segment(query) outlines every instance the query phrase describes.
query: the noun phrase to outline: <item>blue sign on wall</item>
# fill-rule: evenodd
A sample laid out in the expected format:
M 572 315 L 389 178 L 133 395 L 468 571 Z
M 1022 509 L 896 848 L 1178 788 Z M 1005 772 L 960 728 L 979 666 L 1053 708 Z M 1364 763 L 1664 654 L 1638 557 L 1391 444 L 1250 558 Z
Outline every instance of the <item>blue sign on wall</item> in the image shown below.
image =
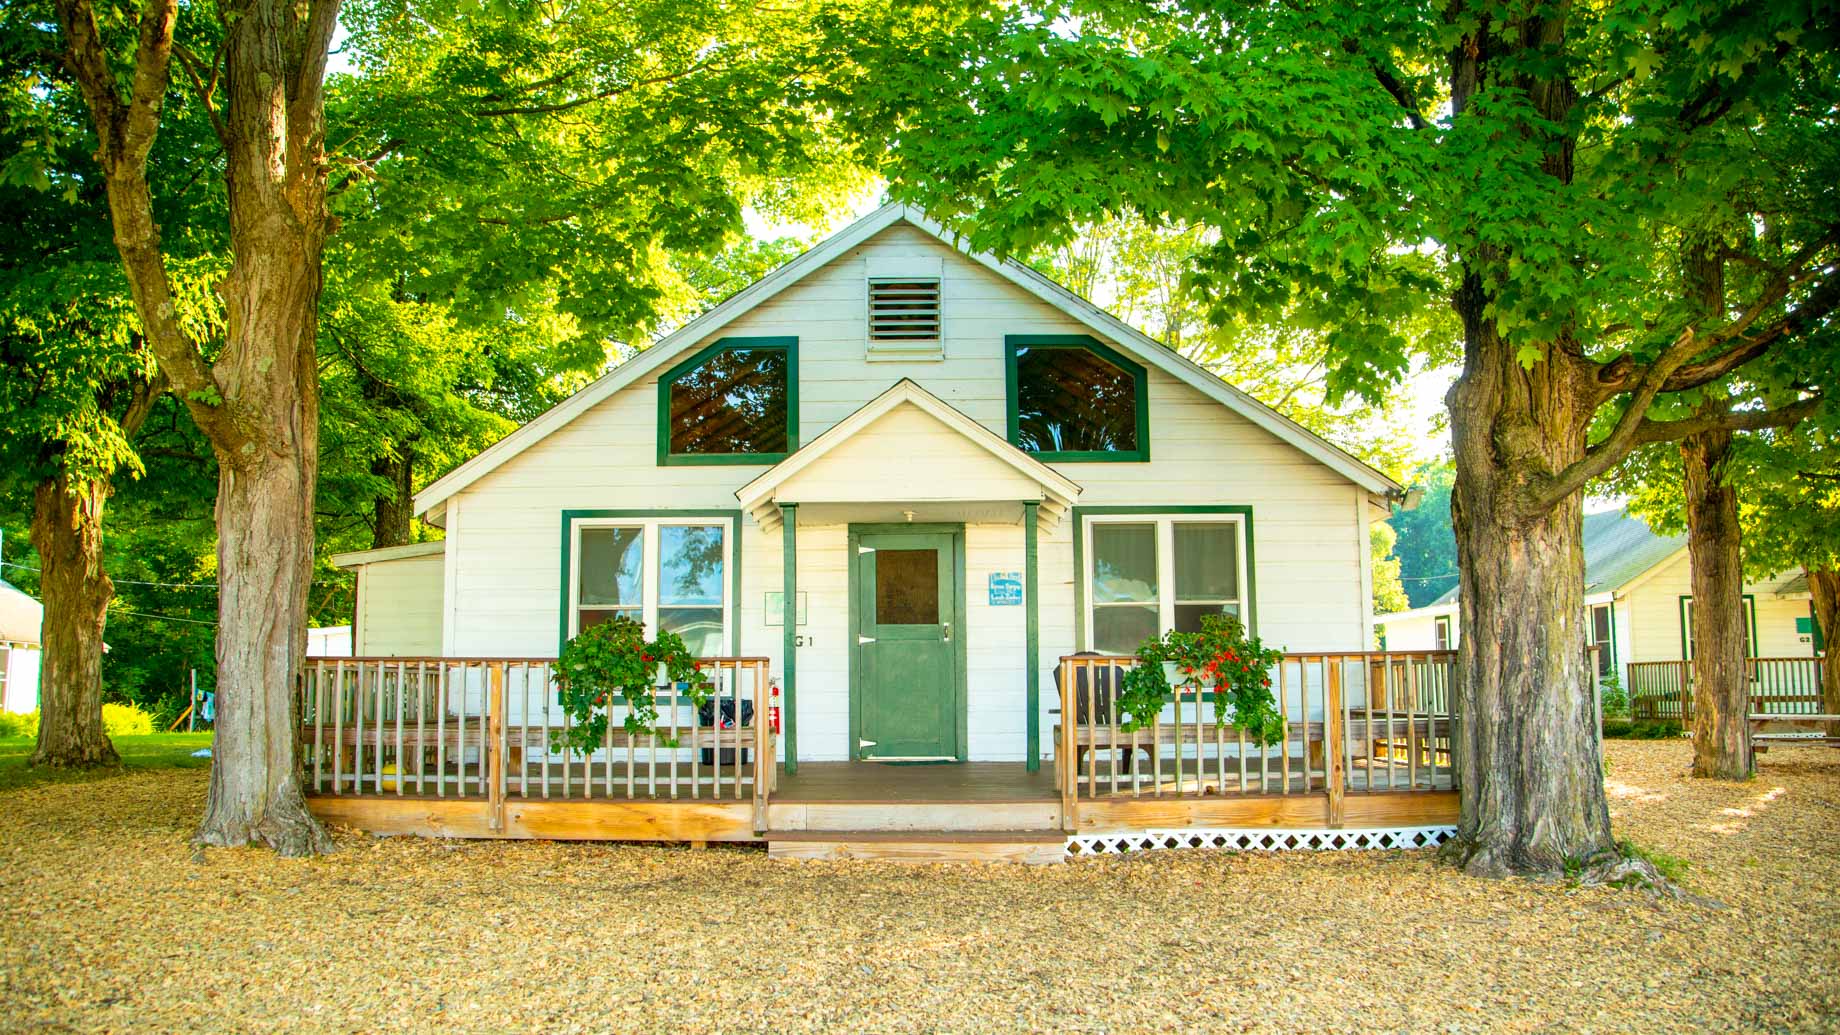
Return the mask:
M 1020 572 L 992 572 L 989 576 L 989 606 L 1020 606 L 1023 602 L 1023 587 Z

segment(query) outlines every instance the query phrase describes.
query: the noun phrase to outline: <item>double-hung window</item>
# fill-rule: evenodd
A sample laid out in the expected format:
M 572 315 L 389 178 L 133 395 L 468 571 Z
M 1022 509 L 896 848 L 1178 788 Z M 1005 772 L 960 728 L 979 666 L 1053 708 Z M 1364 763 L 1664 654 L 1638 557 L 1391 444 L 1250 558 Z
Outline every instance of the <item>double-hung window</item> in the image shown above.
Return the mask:
M 728 517 L 580 518 L 572 519 L 567 637 L 619 615 L 643 622 L 648 637 L 665 630 L 680 635 L 692 653 L 704 657 L 727 656 L 735 618 L 729 576 L 734 569 L 732 525 Z
M 1248 615 L 1248 580 L 1245 518 L 1236 514 L 1159 515 L 1096 515 L 1086 519 L 1082 527 L 1086 593 L 1085 638 L 1093 650 L 1113 654 L 1133 654 L 1142 640 L 1170 631 L 1198 631 L 1203 616 L 1210 614 Z

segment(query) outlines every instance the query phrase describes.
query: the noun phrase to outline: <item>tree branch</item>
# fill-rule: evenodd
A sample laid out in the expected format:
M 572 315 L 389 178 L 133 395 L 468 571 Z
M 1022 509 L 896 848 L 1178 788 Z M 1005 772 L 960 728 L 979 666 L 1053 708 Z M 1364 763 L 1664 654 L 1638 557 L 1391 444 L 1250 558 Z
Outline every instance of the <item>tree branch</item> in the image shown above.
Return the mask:
M 115 81 L 89 0 L 57 0 L 57 14 L 66 42 L 66 63 L 79 84 L 101 142 L 96 156 L 102 167 L 116 243 L 143 331 L 162 372 L 185 397 L 201 427 L 211 427 L 219 412 L 203 400 L 221 395 L 217 382 L 197 347 L 179 327 L 146 175 L 147 157 L 157 136 L 160 110 L 169 79 L 177 0 L 149 0 L 142 15 L 129 103 L 124 105 L 115 88 Z
M 1531 513 L 1543 512 L 1565 497 L 1581 489 L 1590 480 L 1606 472 L 1635 449 L 1645 445 L 1678 440 L 1700 433 L 1720 430 L 1738 432 L 1791 427 L 1814 415 L 1825 402 L 1825 397 L 1816 394 L 1775 409 L 1755 410 L 1716 410 L 1673 421 L 1656 421 L 1645 418 L 1630 422 L 1629 415 L 1642 412 L 1633 408 L 1625 412 L 1612 436 L 1587 450 L 1587 455 L 1547 482 L 1528 506 Z
M 1531 498 L 1524 503 L 1523 512 L 1530 514 L 1542 513 L 1618 463 L 1634 448 L 1633 440 L 1643 422 L 1644 415 L 1668 377 L 1697 350 L 1698 338 L 1695 328 L 1688 327 L 1644 372 L 1632 399 L 1609 436 L 1596 445 L 1587 449 L 1585 455 L 1557 474 L 1543 480 L 1534 486 Z
M 610 99 L 646 86 L 666 83 L 690 76 L 713 65 L 716 59 L 711 57 L 678 71 L 638 80 L 567 100 L 545 104 L 477 110 L 473 113 L 479 117 L 499 117 L 556 113 L 571 110 L 597 101 Z
M 1726 410 L 1697 414 L 1691 417 L 1668 421 L 1644 420 L 1636 432 L 1634 446 L 1677 440 L 1708 431 L 1726 431 L 1739 432 L 1791 427 L 1814 415 L 1826 401 L 1822 395 L 1813 395 L 1775 409 L 1730 411 Z
M 1671 371 L 1660 390 L 1666 392 L 1684 391 L 1711 383 L 1766 353 L 1773 342 L 1796 333 L 1840 306 L 1840 280 L 1831 269 L 1810 268 L 1810 264 L 1826 248 L 1840 242 L 1840 225 L 1836 225 L 1798 251 L 1755 296 L 1749 306 L 1736 319 L 1695 342 L 1695 353 L 1736 341 L 1729 349 Z M 1641 364 L 1626 353 L 1598 365 L 1599 403 L 1627 390 L 1642 371 Z M 1795 287 L 1816 276 L 1825 276 L 1822 284 L 1794 312 L 1754 335 L 1746 336 L 1745 332 Z
M 119 423 L 125 438 L 132 440 L 143 426 L 159 397 L 167 391 L 171 383 L 163 371 L 156 370 L 151 380 L 135 384 L 129 403 Z
M 175 44 L 173 50 L 198 92 L 203 106 L 221 143 L 228 143 L 228 130 L 214 102 L 215 72 L 211 83 L 206 82 L 196 57 L 184 46 Z
M 1410 91 L 1391 69 L 1371 56 L 1363 54 L 1359 40 L 1345 39 L 1342 45 L 1345 52 L 1351 55 L 1364 58 L 1377 82 L 1402 110 L 1415 130 L 1428 129 L 1428 122 L 1423 117 Z

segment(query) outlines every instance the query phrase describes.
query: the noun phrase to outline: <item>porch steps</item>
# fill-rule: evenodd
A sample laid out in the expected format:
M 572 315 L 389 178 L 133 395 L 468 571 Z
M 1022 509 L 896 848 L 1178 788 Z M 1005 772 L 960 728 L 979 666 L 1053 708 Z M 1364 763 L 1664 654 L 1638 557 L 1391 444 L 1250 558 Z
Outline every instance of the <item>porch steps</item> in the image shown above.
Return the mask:
M 776 831 L 766 834 L 769 858 L 809 860 L 871 860 L 907 863 L 987 863 L 1056 864 L 1066 861 L 1067 834 L 1058 830 L 1030 829 L 1024 830 Z
M 769 806 L 768 829 L 778 831 L 952 832 L 957 833 L 1060 829 L 1061 820 L 1059 800 L 992 801 L 788 801 L 776 798 Z

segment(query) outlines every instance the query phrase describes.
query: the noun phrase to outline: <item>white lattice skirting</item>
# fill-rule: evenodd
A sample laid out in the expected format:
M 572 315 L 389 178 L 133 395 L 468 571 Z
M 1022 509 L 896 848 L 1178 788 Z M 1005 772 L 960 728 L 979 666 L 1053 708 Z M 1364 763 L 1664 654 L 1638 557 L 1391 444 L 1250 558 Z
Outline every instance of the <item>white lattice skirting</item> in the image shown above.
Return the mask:
M 1068 838 L 1068 854 L 1073 857 L 1172 849 L 1211 849 L 1245 851 L 1407 849 L 1439 846 L 1455 835 L 1455 826 L 1417 826 L 1359 829 L 1282 830 L 1250 828 L 1211 828 L 1155 829 L 1122 833 L 1075 835 Z

